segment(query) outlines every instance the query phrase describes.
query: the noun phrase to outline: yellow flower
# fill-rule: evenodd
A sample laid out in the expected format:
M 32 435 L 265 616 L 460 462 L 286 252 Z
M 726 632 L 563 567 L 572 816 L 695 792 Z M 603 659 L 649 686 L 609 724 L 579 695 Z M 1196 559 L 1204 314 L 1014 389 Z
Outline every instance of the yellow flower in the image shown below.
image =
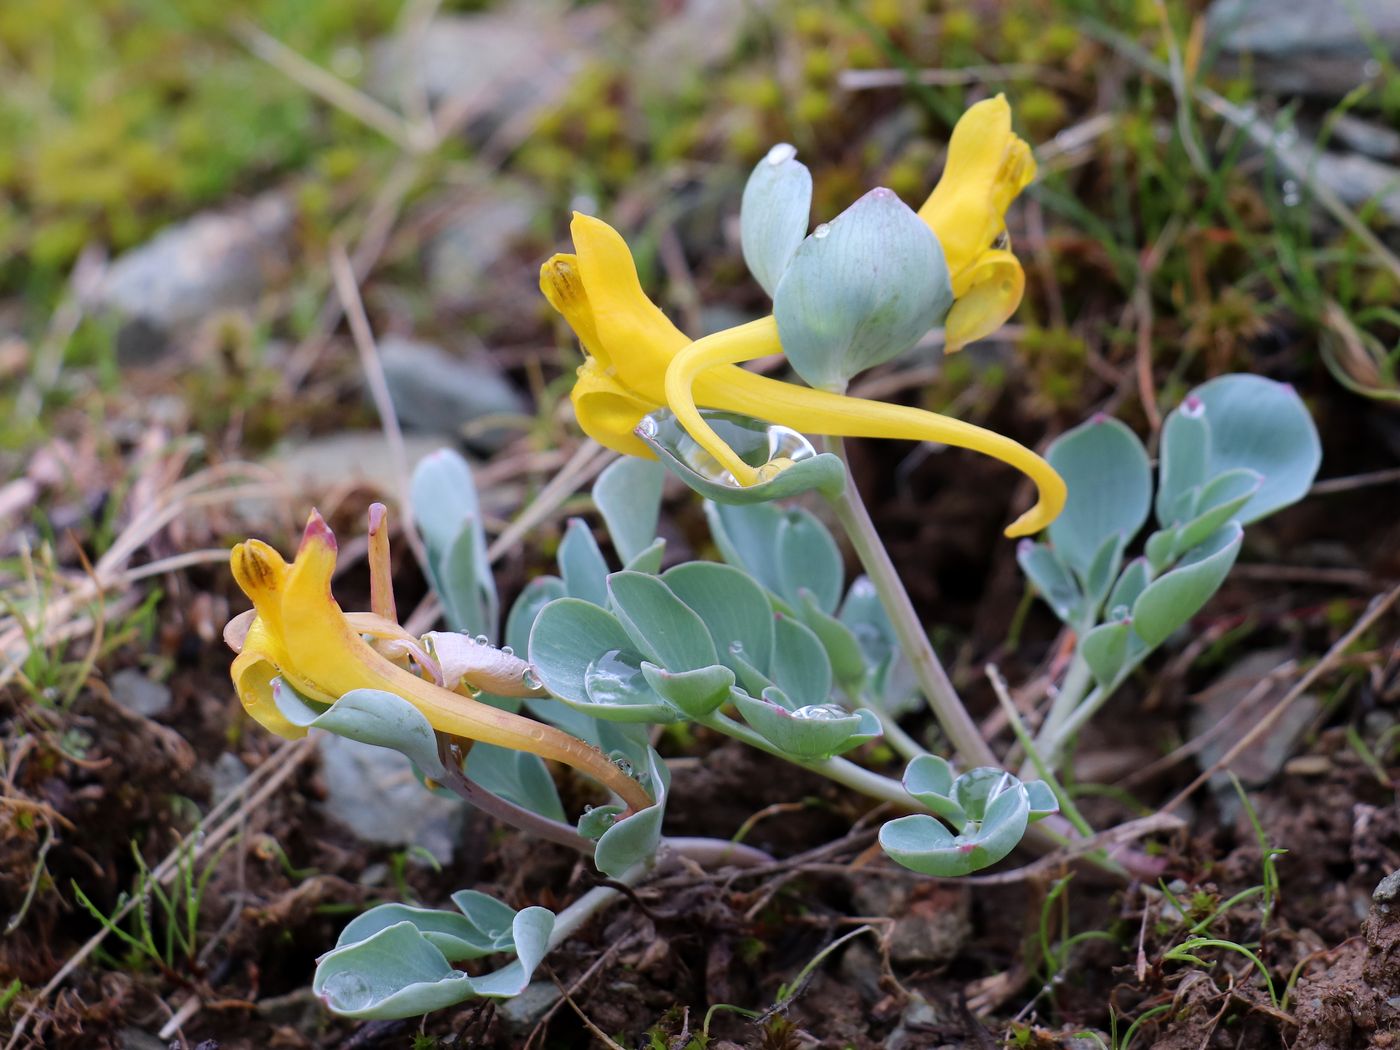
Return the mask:
M 1025 276 L 1015 255 L 997 245 L 1005 233 L 1005 213 L 1012 201 L 1034 178 L 1036 167 L 1029 146 L 1011 131 L 1011 108 L 1002 95 L 974 104 L 956 124 L 949 143 L 947 161 L 941 179 L 918 213 L 939 239 L 949 271 L 956 300 L 945 321 L 945 351 L 951 353 L 999 328 L 1014 312 L 1024 293 Z
M 335 537 L 319 514 L 312 512 L 295 559 L 290 565 L 270 546 L 254 538 L 233 547 L 230 564 L 236 581 L 255 606 L 251 622 L 232 624 L 226 634 L 240 651 L 231 669 L 234 685 L 248 713 L 267 729 L 284 737 L 298 737 L 306 731 L 281 715 L 274 700 L 271 681 L 279 675 L 307 698 L 327 704 L 356 689 L 380 689 L 402 697 L 419 710 L 438 733 L 533 753 L 571 766 L 613 789 L 634 812 L 653 803 L 642 787 L 594 747 L 553 727 L 494 707 L 418 676 L 366 641 L 365 634 L 375 638 L 387 651 L 412 652 L 419 663 L 440 676 L 441 669 L 401 627 L 377 613 L 343 613 L 330 592 L 337 551 Z
M 752 416 L 812 434 L 935 441 L 980 451 L 1012 465 L 1032 478 L 1040 492 L 1037 504 L 1006 530 L 1012 537 L 1038 532 L 1058 515 L 1065 501 L 1065 483 L 1043 459 L 1010 438 L 965 422 L 917 409 L 820 391 L 756 375 L 737 366 L 739 362 L 782 351 L 777 325 L 771 316 L 690 342 L 644 294 L 630 252 L 621 236 L 603 221 L 576 213 L 571 227 L 576 253 L 556 255 L 541 267 L 541 290 L 576 332 L 588 356 L 571 397 L 583 430 L 605 446 L 628 455 L 651 456 L 634 431 L 643 416 L 669 406 L 693 437 L 745 486 L 760 480 L 758 473 L 722 442 L 699 414 L 696 405 Z

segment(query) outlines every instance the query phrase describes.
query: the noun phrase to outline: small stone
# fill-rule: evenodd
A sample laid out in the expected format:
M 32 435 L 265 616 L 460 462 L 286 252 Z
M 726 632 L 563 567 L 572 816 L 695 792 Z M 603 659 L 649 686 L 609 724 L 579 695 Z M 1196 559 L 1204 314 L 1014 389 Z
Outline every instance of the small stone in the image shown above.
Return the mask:
M 1254 87 L 1262 91 L 1325 97 L 1339 96 L 1380 71 L 1374 55 L 1376 48 L 1393 54 L 1400 45 L 1400 6 L 1392 0 L 1349 0 L 1343 5 L 1334 0 L 1215 0 L 1207 10 L 1206 32 L 1209 43 L 1219 49 L 1226 61 L 1226 73 L 1247 66 Z
M 1265 717 L 1283 697 L 1291 683 L 1285 677 L 1266 682 L 1268 676 L 1289 658 L 1286 650 L 1267 650 L 1250 654 L 1231 666 L 1204 692 L 1200 706 L 1192 714 L 1190 726 L 1193 737 L 1211 734 L 1196 756 L 1202 769 L 1211 768 Z M 1318 710 L 1317 698 L 1306 694 L 1298 698 L 1270 729 L 1233 759 L 1228 768 L 1246 785 L 1260 785 L 1272 779 L 1281 769 Z M 1235 794 L 1223 770 L 1214 777 L 1212 783 L 1230 796 Z
M 167 1044 L 154 1036 L 137 1028 L 127 1027 L 120 1030 L 117 1034 L 117 1046 L 122 1050 L 166 1050 Z
M 535 217 L 545 207 L 537 191 L 523 185 L 496 181 L 473 195 L 449 214 L 427 247 L 428 287 L 434 302 L 443 307 L 460 308 L 482 302 L 495 295 L 497 282 L 490 280 L 494 271 L 530 234 Z
M 444 14 L 433 19 L 421 34 L 390 37 L 376 44 L 371 54 L 369 90 L 397 105 L 405 86 L 416 82 L 431 101 L 448 110 L 466 106 L 468 139 L 480 143 L 507 120 L 528 127 L 532 116 L 564 101 L 577 75 L 589 60 L 593 40 L 610 14 L 595 9 L 562 15 L 555 5 L 546 3 L 516 3 L 503 10 L 469 14 Z
M 915 1050 L 928 1046 L 930 1033 L 940 1028 L 942 1023 L 936 1009 L 917 993 L 912 993 L 897 1025 L 886 1040 L 886 1050 Z
M 323 776 L 328 789 L 325 811 L 364 842 L 376 845 L 422 848 L 442 863 L 449 863 L 464 820 L 464 803 L 430 793 L 414 776 L 410 762 L 397 752 L 328 734 L 319 739 Z
M 1383 878 L 1373 891 L 1372 898 L 1377 905 L 1391 905 L 1400 897 L 1400 870 L 1390 874 Z
M 560 989 L 551 981 L 533 981 L 518 995 L 502 1002 L 498 1008 L 498 1015 L 503 1021 L 509 1034 L 520 1035 L 531 1030 L 551 1007 L 557 1003 L 562 996 Z
M 237 755 L 231 752 L 223 752 L 213 765 L 210 776 L 211 784 L 211 804 L 216 805 L 225 799 L 249 777 L 249 771 L 247 767 Z
M 966 888 L 927 882 L 899 876 L 881 877 L 862 881 L 853 893 L 853 902 L 860 915 L 891 918 L 895 920 L 888 936 L 888 947 L 892 961 L 906 965 L 922 965 L 946 963 L 957 957 L 972 934 L 971 913 L 971 898 Z
M 307 493 L 321 493 L 341 487 L 361 485 L 387 493 L 395 493 L 399 469 L 383 434 L 378 431 L 364 430 L 335 433 L 284 445 L 275 452 L 269 463 L 294 490 Z M 410 470 L 423 457 L 456 443 L 454 435 L 405 435 L 405 450 Z
M 472 429 L 470 425 L 483 417 L 521 415 L 529 411 L 525 399 L 492 361 L 483 357 L 465 359 L 452 356 L 435 345 L 390 336 L 379 344 L 381 363 L 396 413 L 406 431 L 465 434 L 470 443 L 489 452 L 499 447 L 510 432 L 501 428 Z
M 152 680 L 141 670 L 134 668 L 125 668 L 113 674 L 108 685 L 113 699 L 128 710 L 148 718 L 154 718 L 167 712 L 172 705 L 172 695 L 168 686 Z
M 138 363 L 156 360 L 167 351 L 172 332 L 194 326 L 219 310 L 252 307 L 273 278 L 285 270 L 294 212 L 289 202 L 278 194 L 267 194 L 235 210 L 203 213 L 164 230 L 147 243 L 125 253 L 110 266 L 95 293 L 96 307 L 116 314 L 123 321 L 117 337 L 118 356 L 123 362 Z

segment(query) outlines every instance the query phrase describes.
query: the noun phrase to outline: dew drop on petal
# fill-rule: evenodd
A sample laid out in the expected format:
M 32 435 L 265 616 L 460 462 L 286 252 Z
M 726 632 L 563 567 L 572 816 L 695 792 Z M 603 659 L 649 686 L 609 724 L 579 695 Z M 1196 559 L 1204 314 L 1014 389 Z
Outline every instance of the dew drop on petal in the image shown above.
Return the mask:
M 514 656 L 514 652 L 513 647 L 507 645 L 501 647 L 500 652 L 506 656 Z
M 539 676 L 533 667 L 526 667 L 521 676 L 522 685 L 529 690 L 539 690 L 542 686 L 542 682 Z
M 489 644 L 489 639 L 487 635 L 483 634 L 477 634 L 474 639 L 475 643 L 479 645 L 485 645 Z
M 813 238 L 818 239 L 823 239 L 830 235 L 831 229 L 830 223 L 822 223 L 815 228 L 812 234 Z

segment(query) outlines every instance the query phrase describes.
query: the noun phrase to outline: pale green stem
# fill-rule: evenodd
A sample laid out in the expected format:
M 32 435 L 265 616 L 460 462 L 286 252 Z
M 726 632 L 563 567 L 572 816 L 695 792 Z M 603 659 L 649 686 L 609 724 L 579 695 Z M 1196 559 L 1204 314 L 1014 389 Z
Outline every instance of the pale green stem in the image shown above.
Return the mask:
M 905 759 L 910 761 L 927 753 L 927 749 L 922 746 L 900 726 L 894 716 L 885 710 L 877 699 L 866 697 L 866 705 L 874 712 L 880 723 L 884 740 L 899 754 Z
M 611 881 L 613 885 L 594 887 L 556 915 L 554 926 L 549 938 L 546 951 L 552 951 L 576 933 L 595 916 L 622 896 L 622 891 L 616 885 L 635 886 L 651 873 L 655 865 L 654 859 L 649 859 L 635 865 Z
M 739 740 L 748 745 L 822 775 L 859 793 L 881 801 L 894 803 L 906 809 L 920 808 L 907 793 L 900 782 L 873 772 L 842 758 L 814 759 L 798 758 L 776 747 L 755 731 L 720 713 L 716 712 L 699 722 L 723 734 Z
M 910 662 L 935 719 L 967 766 L 998 766 L 997 760 L 961 701 L 930 642 L 909 596 L 865 508 L 847 463 L 845 485 L 840 495 L 829 499 L 837 518 L 881 600 L 904 654 Z M 840 438 L 827 437 L 826 446 L 846 463 L 844 445 Z

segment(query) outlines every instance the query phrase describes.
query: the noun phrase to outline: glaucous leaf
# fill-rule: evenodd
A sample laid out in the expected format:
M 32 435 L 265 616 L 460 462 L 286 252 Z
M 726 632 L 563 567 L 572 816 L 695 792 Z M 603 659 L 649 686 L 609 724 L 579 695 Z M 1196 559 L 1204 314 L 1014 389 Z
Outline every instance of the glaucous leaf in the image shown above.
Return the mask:
M 668 569 L 661 578 L 675 595 L 701 618 L 713 642 L 719 660 L 737 671 L 733 656 L 740 655 L 762 672 L 766 672 L 770 664 L 774 641 L 774 622 L 772 610 L 763 587 L 739 567 L 712 562 L 690 562 Z
M 686 671 L 709 667 L 719 662 L 714 646 L 703 620 L 669 589 L 660 578 L 643 573 L 622 571 L 607 577 L 607 586 L 610 603 L 635 648 L 653 662 L 671 671 Z
M 427 718 L 405 699 L 384 690 L 360 689 L 346 693 L 327 708 L 313 707 L 280 677 L 272 682 L 273 699 L 279 711 L 287 720 L 304 729 L 317 728 L 357 741 L 394 750 L 404 755 L 427 776 L 441 778 L 445 773 L 438 756 L 436 735 Z
M 652 546 L 656 536 L 665 470 L 659 463 L 624 455 L 602 471 L 592 489 L 592 496 L 603 518 L 618 555 L 624 565 Z
M 1243 530 L 1237 522 L 1231 522 L 1220 529 L 1199 546 L 1188 552 L 1178 565 L 1149 584 L 1133 603 L 1132 620 L 1133 631 L 1150 647 L 1157 646 L 1194 616 L 1218 590 L 1238 556 L 1243 538 Z
M 593 718 L 623 721 L 673 722 L 679 714 L 649 687 L 641 669 L 643 657 L 620 622 L 609 611 L 580 599 L 565 597 L 543 606 L 530 633 L 529 656 L 545 688 L 558 698 Z
M 788 616 L 780 615 L 775 620 L 775 646 L 768 677 L 782 690 L 802 705 L 823 705 L 830 697 L 833 677 L 832 670 L 825 648 L 814 632 L 804 624 Z
M 1008 855 L 1022 839 L 1029 823 L 1030 807 L 1026 788 L 1018 782 L 1014 787 L 999 794 L 991 802 L 980 825 L 971 824 L 961 834 L 955 834 L 934 816 L 919 814 L 898 818 L 883 825 L 879 834 L 880 847 L 898 864 L 919 873 L 941 877 L 966 875 L 995 863 Z
M 1151 505 L 1152 483 L 1150 462 L 1140 440 L 1125 424 L 1106 416 L 1097 416 L 1055 439 L 1046 453 L 1046 460 L 1060 473 L 1069 489 L 1064 511 L 1048 528 L 1050 543 L 1081 581 L 1086 577 L 1096 555 L 1108 537 L 1119 535 L 1128 543 L 1145 523 Z
M 444 607 L 445 617 L 453 630 L 496 637 L 499 615 L 499 601 L 486 549 L 480 504 L 470 465 L 459 453 L 444 449 L 426 456 L 416 467 L 409 487 L 414 523 L 424 540 L 431 582 Z
M 774 312 L 784 353 L 796 372 L 812 387 L 843 393 L 852 376 L 907 352 L 930 329 L 941 323 L 953 301 L 952 287 L 942 249 L 930 228 L 890 190 L 878 187 L 866 194 L 829 223 L 820 224 L 797 248 L 773 294 Z
M 1066 623 L 1072 623 L 1079 617 L 1083 601 L 1083 595 L 1079 585 L 1058 551 L 1044 544 L 1024 539 L 1017 546 L 1017 561 L 1025 575 L 1059 618 Z
M 498 971 L 476 978 L 454 968 L 445 954 L 410 917 L 377 930 L 361 940 L 342 944 L 319 958 L 311 989 L 334 1014 L 357 1019 L 387 1019 L 413 1017 L 479 996 L 505 998 L 520 994 L 546 951 L 555 916 L 545 908 L 531 907 L 514 914 L 511 924 L 510 945 L 502 950 L 514 950 L 517 959 Z
M 1158 472 L 1159 478 L 1155 509 L 1158 522 L 1165 527 L 1179 520 L 1177 508 L 1183 496 L 1206 482 L 1210 449 L 1210 427 L 1205 418 L 1203 403 L 1194 397 L 1188 397 L 1179 407 L 1169 414 L 1163 424 L 1160 439 Z
M 840 600 L 842 588 L 843 566 L 840 550 L 828 529 L 811 513 L 800 508 L 791 508 L 782 513 L 777 538 L 779 594 L 795 607 L 800 605 L 799 591 L 809 591 L 820 611 L 829 614 L 834 612 Z
M 534 754 L 477 742 L 470 748 L 464 767 L 465 774 L 475 783 L 510 802 L 557 821 L 565 820 L 565 813 L 555 784 L 543 760 Z
M 812 193 L 811 173 L 796 157 L 796 148 L 789 144 L 781 143 L 772 147 L 753 169 L 743 192 L 740 215 L 741 246 L 746 266 L 771 298 L 791 259 L 807 233 Z
M 1105 688 L 1111 687 L 1124 667 L 1128 659 L 1130 643 L 1134 637 L 1130 621 L 1119 620 L 1101 624 L 1088 631 L 1079 641 L 1079 652 L 1085 661 L 1099 686 Z
M 804 588 L 798 590 L 798 614 L 823 645 L 836 680 L 848 696 L 857 696 L 865 681 L 869 670 L 862 647 L 853 632 L 837 618 L 822 610 L 813 594 Z
M 1234 518 L 1261 488 L 1263 479 L 1257 472 L 1244 468 L 1238 468 L 1221 474 L 1202 487 L 1194 501 L 1193 518 L 1177 527 L 1173 540 L 1174 553 L 1188 550 L 1200 544 L 1228 521 Z
M 657 693 L 690 718 L 703 719 L 715 711 L 727 700 L 736 680 L 734 671 L 726 666 L 718 665 L 681 672 L 671 672 L 649 662 L 643 662 L 641 668 L 646 680 Z
M 1219 377 L 1195 389 L 1186 401 L 1196 398 L 1203 407 L 1210 434 L 1206 478 L 1213 478 L 1233 468 L 1250 468 L 1264 477 L 1260 488 L 1236 516 L 1242 524 L 1248 524 L 1302 499 L 1312 485 L 1321 463 L 1321 444 L 1314 422 L 1296 391 L 1290 386 L 1257 375 L 1237 374 Z
M 868 708 L 850 712 L 838 705 L 829 703 L 802 705 L 792 700 L 778 687 L 769 687 L 758 699 L 740 690 L 733 691 L 731 698 L 746 722 L 769 742 L 785 753 L 804 759 L 824 759 L 843 752 L 880 735 L 879 720 Z
M 670 778 L 669 766 L 649 747 L 646 753 L 646 764 L 642 771 L 644 784 L 655 799 L 655 804 L 613 824 L 598 839 L 594 857 L 595 866 L 610 878 L 618 878 L 635 865 L 654 856 L 660 841 L 663 818 L 669 794 Z
M 538 613 L 548 602 L 567 594 L 562 580 L 554 576 L 539 576 L 530 580 L 524 587 L 512 607 L 507 618 L 505 636 L 506 642 L 516 653 L 527 653 L 530 633 Z
M 700 414 L 745 463 L 758 469 L 761 480 L 753 486 L 742 486 L 705 450 L 696 443 L 668 409 L 660 409 L 643 418 L 635 432 L 669 471 L 704 498 L 726 504 L 756 504 L 815 491 L 837 496 L 845 485 L 845 467 L 839 458 L 830 453 L 819 453 L 803 435 L 792 429 L 734 414 L 705 409 Z
M 567 524 L 564 537 L 559 548 L 557 557 L 566 592 L 570 596 L 601 606 L 607 603 L 607 578 L 609 571 L 606 561 L 591 530 L 581 518 L 570 518 Z

